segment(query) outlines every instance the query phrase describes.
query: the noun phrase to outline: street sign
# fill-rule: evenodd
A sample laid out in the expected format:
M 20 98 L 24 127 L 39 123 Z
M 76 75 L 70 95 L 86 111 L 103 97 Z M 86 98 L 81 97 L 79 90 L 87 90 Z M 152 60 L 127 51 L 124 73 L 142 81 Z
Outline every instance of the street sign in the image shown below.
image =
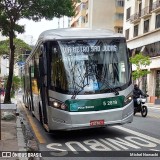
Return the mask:
M 24 65 L 26 63 L 22 61 L 19 61 L 18 64 L 20 66 Z

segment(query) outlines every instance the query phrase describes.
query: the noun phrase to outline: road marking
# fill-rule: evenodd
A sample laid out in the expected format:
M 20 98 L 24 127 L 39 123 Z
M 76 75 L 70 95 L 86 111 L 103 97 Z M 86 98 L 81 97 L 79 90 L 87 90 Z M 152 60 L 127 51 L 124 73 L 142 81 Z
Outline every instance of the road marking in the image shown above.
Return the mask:
M 46 143 L 45 139 L 43 137 L 40 132 L 40 131 L 37 126 L 33 120 L 33 117 L 30 116 L 28 112 L 27 113 L 25 106 L 24 108 L 24 104 L 22 104 L 22 105 L 27 116 L 30 124 L 34 132 L 36 137 L 39 142 L 39 143 L 43 144 Z
M 140 150 L 143 148 L 147 148 L 147 150 L 151 150 L 156 151 L 157 143 L 151 142 L 151 140 L 147 140 L 143 138 L 136 136 L 126 136 L 128 137 L 120 138 L 116 137 L 112 138 L 97 139 L 91 139 L 85 140 L 81 142 L 75 141 L 69 141 L 65 143 L 53 143 L 46 145 L 46 147 L 54 152 L 54 151 L 58 151 L 63 152 L 71 151 L 75 154 L 79 154 L 80 151 L 84 151 L 90 153 L 88 152 L 97 151 L 116 151 L 133 149 Z M 156 140 L 155 138 L 154 140 Z M 153 142 L 153 139 L 152 140 Z M 80 147 L 80 150 L 79 149 Z
M 128 129 L 121 126 L 113 126 L 113 127 L 121 130 L 129 133 L 137 136 L 148 140 L 156 143 L 157 145 L 157 143 L 160 144 L 160 139 L 155 138 L 141 133 Z

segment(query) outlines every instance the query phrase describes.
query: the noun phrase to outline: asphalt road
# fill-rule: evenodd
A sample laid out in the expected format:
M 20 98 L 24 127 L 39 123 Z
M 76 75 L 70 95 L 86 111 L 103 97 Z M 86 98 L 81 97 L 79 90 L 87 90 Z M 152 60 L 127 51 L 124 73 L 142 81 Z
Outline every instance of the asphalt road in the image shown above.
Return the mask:
M 132 123 L 121 126 L 112 126 L 104 128 L 83 130 L 48 133 L 44 130 L 40 123 L 33 117 L 31 115 L 27 110 L 27 109 L 23 107 L 27 116 L 34 133 L 35 137 L 39 144 L 39 150 L 48 152 L 41 152 L 48 157 L 43 157 L 43 159 L 50 160 L 54 159 L 55 160 L 65 159 L 69 160 L 76 159 L 90 159 L 94 160 L 103 159 L 143 159 L 147 160 L 154 159 L 158 160 L 160 156 L 160 108 L 148 108 L 149 112 L 146 118 L 141 117 L 139 113 L 135 115 Z M 154 157 L 148 157 L 148 154 L 152 154 Z

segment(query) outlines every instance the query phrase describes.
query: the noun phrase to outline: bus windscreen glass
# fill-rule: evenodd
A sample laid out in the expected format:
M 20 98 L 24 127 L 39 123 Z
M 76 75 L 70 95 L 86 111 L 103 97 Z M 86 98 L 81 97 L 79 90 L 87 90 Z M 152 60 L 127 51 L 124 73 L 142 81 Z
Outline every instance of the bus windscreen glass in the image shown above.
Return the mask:
M 130 79 L 130 70 L 126 46 L 126 43 L 124 39 L 116 39 L 103 39 L 95 40 L 97 39 L 87 40 L 68 40 L 58 41 L 58 47 L 52 46 L 51 75 L 51 84 L 54 89 L 62 93 L 67 93 L 74 94 L 75 92 L 78 94 L 96 94 L 100 93 L 113 92 L 112 88 L 119 88 L 121 91 L 121 87 L 129 83 Z

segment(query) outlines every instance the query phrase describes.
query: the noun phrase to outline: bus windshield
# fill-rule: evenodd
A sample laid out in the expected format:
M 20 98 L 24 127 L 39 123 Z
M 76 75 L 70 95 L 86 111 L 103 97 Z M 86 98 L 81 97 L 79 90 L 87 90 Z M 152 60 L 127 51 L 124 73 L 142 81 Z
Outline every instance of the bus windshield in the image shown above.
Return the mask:
M 78 94 L 95 94 L 100 93 L 113 92 L 112 88 L 120 88 L 124 86 L 129 83 L 130 79 L 130 70 L 125 40 L 121 38 L 109 38 L 111 39 L 107 39 L 75 40 L 68 40 L 58 41 L 58 46 L 51 45 L 52 50 L 51 57 L 51 86 L 57 91 L 61 93 L 67 93 L 74 94 L 75 92 Z

